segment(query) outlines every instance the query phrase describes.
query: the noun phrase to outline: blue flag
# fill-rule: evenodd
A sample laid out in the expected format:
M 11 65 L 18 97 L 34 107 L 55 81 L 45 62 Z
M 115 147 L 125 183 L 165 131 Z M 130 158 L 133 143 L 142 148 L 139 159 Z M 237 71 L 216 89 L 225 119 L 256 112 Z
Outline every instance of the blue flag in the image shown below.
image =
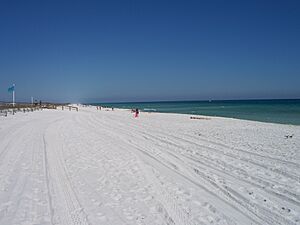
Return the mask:
M 8 88 L 8 92 L 13 92 L 15 88 L 15 85 L 11 86 L 13 87 Z

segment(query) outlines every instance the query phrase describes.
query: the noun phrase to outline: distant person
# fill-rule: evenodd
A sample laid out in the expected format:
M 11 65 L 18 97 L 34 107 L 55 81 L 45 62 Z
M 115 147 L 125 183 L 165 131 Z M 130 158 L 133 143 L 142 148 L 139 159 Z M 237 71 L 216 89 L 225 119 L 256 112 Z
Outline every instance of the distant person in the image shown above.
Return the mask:
M 135 117 L 136 119 L 139 115 L 139 109 L 137 107 L 135 110 Z

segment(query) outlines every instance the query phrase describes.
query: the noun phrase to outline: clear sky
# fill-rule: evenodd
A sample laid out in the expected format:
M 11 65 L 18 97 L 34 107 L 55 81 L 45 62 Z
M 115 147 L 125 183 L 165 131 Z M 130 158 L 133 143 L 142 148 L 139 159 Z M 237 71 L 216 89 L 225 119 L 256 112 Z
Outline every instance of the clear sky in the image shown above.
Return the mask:
M 270 98 L 300 98 L 300 1 L 252 0 L 247 1 L 213 0 L 182 1 L 126 0 L 93 1 L 35 0 L 0 0 L 0 101 L 11 99 L 7 89 L 12 83 L 16 83 L 16 96 L 19 101 L 29 101 L 31 96 L 46 101 L 90 102 L 172 100 L 237 99 Z

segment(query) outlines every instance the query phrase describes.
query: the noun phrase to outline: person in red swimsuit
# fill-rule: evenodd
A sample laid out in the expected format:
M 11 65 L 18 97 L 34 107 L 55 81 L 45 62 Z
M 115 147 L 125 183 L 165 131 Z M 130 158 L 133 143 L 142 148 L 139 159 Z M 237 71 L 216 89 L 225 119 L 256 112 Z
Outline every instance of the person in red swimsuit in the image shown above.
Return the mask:
M 135 117 L 136 119 L 139 115 L 139 110 L 140 109 L 136 108 L 135 113 Z

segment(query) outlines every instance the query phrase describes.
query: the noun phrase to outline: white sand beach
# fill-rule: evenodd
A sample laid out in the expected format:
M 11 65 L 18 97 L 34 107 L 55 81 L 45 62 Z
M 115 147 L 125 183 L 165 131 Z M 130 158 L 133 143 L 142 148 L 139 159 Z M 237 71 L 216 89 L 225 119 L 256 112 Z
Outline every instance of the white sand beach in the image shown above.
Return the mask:
M 141 113 L 140 118 L 134 118 L 130 112 L 125 110 L 100 111 L 93 107 L 80 107 L 79 111 L 45 110 L 5 116 L 0 116 L 0 225 L 9 225 L 57 224 L 66 225 L 81 224 L 100 225 L 166 225 L 234 224 L 239 225 L 257 224 L 268 225 L 282 224 L 291 225 L 300 224 L 300 126 L 272 124 L 214 117 L 206 119 L 190 119 L 190 115 L 147 113 Z M 287 139 L 285 135 L 294 135 Z

